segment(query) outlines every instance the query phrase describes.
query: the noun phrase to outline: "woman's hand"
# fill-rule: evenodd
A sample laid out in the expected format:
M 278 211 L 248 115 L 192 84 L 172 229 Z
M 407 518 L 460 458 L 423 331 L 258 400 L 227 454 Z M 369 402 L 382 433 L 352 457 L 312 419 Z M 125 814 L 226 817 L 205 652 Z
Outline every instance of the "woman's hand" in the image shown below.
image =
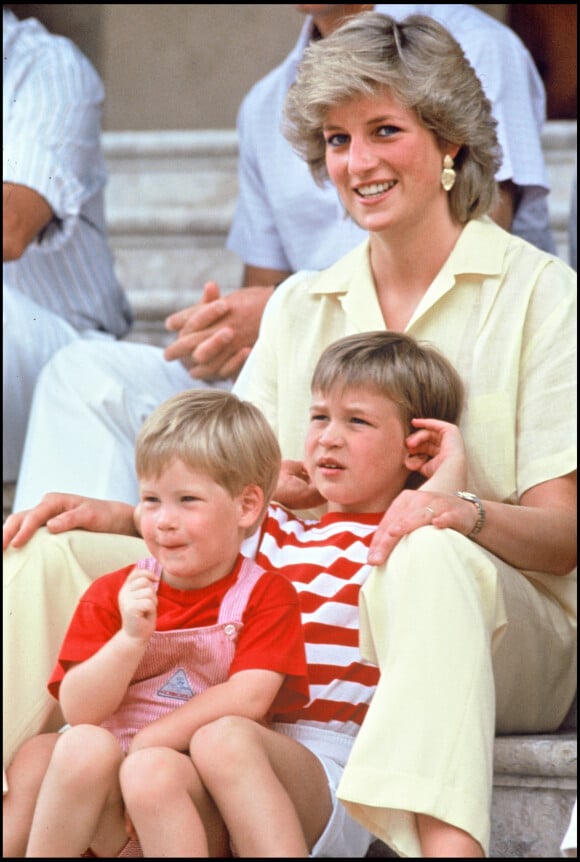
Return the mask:
M 418 418 L 411 421 L 416 430 L 406 438 L 406 446 L 411 454 L 421 456 L 421 462 L 416 471 L 428 480 L 417 490 L 404 490 L 395 498 L 378 527 L 370 545 L 368 560 L 373 566 L 384 563 L 402 536 L 429 524 L 439 528 L 452 528 L 466 535 L 473 529 L 477 515 L 473 506 L 455 497 L 453 491 L 465 489 L 467 480 L 467 462 L 462 435 L 456 425 L 434 419 Z
M 395 499 L 383 517 L 373 537 L 368 554 L 368 562 L 373 565 L 381 565 L 386 561 L 401 537 L 421 527 L 431 525 L 441 529 L 447 528 L 455 530 L 467 536 L 474 528 L 477 518 L 477 513 L 474 506 L 451 493 L 438 493 L 421 490 L 404 490 Z
M 321 496 L 312 483 L 302 461 L 282 460 L 278 483 L 272 499 L 291 510 L 303 510 L 315 508 L 323 504 L 327 501 Z
M 3 525 L 3 551 L 10 545 L 15 548 L 23 546 L 39 528 L 45 526 L 51 533 L 59 533 L 74 529 L 83 529 L 96 532 L 103 532 L 134 536 L 138 535 L 133 520 L 133 506 L 122 502 L 101 500 L 84 496 L 51 492 L 44 495 L 40 503 L 33 508 L 11 514 Z

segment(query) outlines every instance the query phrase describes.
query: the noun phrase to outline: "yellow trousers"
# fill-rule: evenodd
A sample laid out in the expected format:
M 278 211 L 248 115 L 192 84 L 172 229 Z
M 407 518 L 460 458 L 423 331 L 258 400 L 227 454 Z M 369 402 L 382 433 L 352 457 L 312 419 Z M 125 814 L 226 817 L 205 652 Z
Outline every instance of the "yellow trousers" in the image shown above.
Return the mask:
M 80 597 L 94 578 L 136 561 L 147 554 L 145 543 L 141 539 L 80 531 L 51 535 L 43 528 L 21 549 L 8 549 L 4 554 L 3 591 L 3 763 L 5 769 L 19 745 L 31 736 L 41 731 L 58 729 L 64 723 L 57 703 L 48 693 L 47 682 L 52 671 L 70 620 Z
M 410 534 L 398 544 L 386 565 L 373 571 L 360 593 L 361 652 L 381 668 L 380 682 L 350 756 L 337 793 L 351 815 L 403 857 L 422 857 L 414 813 L 425 813 L 467 831 L 489 852 L 494 734 L 556 730 L 567 713 L 576 688 L 576 617 L 526 577 L 456 532 L 427 527 Z

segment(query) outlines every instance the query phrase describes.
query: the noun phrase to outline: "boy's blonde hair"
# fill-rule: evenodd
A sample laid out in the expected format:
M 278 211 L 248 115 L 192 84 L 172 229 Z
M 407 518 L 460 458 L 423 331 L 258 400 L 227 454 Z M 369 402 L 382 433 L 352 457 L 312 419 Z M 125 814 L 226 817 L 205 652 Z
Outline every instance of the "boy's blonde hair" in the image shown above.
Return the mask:
M 377 331 L 347 336 L 329 345 L 320 357 L 313 374 L 311 391 L 326 394 L 337 388 L 341 390 L 352 388 L 376 391 L 398 405 L 404 427 L 411 432 L 411 418 L 433 418 L 457 424 L 463 407 L 464 391 L 461 378 L 449 361 L 433 346 L 419 342 L 405 334 L 387 331 Z
M 204 473 L 225 489 L 233 497 L 238 496 L 246 485 L 255 484 L 263 490 L 266 506 L 270 501 L 278 480 L 281 462 L 280 449 L 274 433 L 261 411 L 252 404 L 226 391 L 207 389 L 191 389 L 178 394 L 159 405 L 145 421 L 137 437 L 135 451 L 135 465 L 138 478 L 156 477 L 177 458 L 190 468 Z

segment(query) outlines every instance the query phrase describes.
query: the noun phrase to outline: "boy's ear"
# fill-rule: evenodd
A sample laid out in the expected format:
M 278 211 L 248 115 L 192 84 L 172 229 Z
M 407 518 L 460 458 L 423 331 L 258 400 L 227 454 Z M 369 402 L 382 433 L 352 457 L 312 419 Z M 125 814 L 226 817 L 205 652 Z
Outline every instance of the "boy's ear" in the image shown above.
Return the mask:
M 239 526 L 246 528 L 254 526 L 261 515 L 264 505 L 264 494 L 262 489 L 257 485 L 252 484 L 244 487 L 239 497 L 240 505 L 240 517 Z
M 404 460 L 404 467 L 411 472 L 419 472 L 422 466 L 428 459 L 428 454 L 411 453 L 407 451 Z

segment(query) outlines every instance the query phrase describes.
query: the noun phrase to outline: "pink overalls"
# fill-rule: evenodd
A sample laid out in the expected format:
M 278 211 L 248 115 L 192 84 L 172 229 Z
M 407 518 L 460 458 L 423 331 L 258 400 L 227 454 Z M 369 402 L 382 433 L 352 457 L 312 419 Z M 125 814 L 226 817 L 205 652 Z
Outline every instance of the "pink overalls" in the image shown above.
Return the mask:
M 236 581 L 222 599 L 217 624 L 205 627 L 154 632 L 127 692 L 115 714 L 101 724 L 117 737 L 122 748 L 126 753 L 134 735 L 140 728 L 172 711 L 208 687 L 226 681 L 235 652 L 237 636 L 242 626 L 242 619 L 251 591 L 265 571 L 253 561 L 245 557 Z M 138 561 L 137 567 L 159 572 L 159 564 L 153 557 Z
M 206 688 L 226 681 L 235 652 L 237 636 L 242 626 L 242 618 L 252 589 L 264 572 L 254 561 L 244 558 L 238 578 L 222 599 L 217 624 L 205 627 L 154 632 L 127 692 L 115 714 L 100 725 L 113 733 L 126 753 L 135 734 L 141 727 L 172 711 Z M 142 858 L 143 854 L 138 841 L 131 837 L 116 858 Z M 161 574 L 161 566 L 154 557 L 138 560 L 136 566 Z M 94 854 L 89 850 L 82 856 L 94 858 Z

